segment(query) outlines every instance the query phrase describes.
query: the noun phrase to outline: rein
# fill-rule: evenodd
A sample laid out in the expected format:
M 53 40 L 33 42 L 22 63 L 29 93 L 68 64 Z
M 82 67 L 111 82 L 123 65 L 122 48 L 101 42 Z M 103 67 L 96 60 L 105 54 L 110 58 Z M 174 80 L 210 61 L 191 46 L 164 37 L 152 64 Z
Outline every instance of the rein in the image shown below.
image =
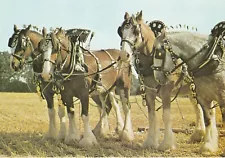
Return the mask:
M 198 66 L 196 66 L 198 67 L 191 70 L 193 71 L 194 69 L 201 68 L 207 64 L 211 60 L 214 53 L 216 47 L 219 41 L 222 37 L 223 36 L 219 36 L 217 39 L 217 36 L 212 47 L 210 51 L 209 52 L 209 56 L 207 60 L 203 63 Z M 188 62 L 194 58 L 201 53 L 201 50 L 199 51 L 195 54 L 190 57 L 185 61 L 183 61 L 172 69 L 169 73 L 173 73 L 175 71 L 184 64 Z

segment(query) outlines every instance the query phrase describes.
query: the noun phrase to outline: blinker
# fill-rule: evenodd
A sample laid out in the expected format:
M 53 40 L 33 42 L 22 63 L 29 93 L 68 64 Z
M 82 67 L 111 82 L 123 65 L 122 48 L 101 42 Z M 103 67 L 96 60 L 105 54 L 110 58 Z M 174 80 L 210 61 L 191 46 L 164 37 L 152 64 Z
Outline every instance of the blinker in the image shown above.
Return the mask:
M 158 59 L 162 59 L 160 60 L 165 59 L 165 52 L 163 51 L 156 51 L 155 54 L 155 58 Z

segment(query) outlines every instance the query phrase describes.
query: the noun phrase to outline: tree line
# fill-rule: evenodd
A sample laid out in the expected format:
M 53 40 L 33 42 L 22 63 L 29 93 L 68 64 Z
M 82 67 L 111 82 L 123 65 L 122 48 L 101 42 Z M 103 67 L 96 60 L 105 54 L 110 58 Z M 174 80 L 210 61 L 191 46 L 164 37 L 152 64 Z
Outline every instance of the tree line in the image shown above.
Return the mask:
M 33 74 L 31 65 L 26 65 L 24 69 L 20 71 L 16 72 L 10 67 L 10 59 L 11 55 L 6 51 L 2 51 L 4 52 L 0 52 L 0 91 L 3 92 L 35 92 L 35 86 L 33 83 L 32 78 Z

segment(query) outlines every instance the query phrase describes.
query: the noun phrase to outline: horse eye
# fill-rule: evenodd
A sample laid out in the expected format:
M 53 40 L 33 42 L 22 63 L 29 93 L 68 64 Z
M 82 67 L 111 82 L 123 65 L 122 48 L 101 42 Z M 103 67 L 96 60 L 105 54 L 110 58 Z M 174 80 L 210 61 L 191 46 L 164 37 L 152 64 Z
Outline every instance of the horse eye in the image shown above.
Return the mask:
M 130 24 L 128 23 L 127 24 L 126 23 L 124 27 L 126 28 L 129 28 L 130 26 Z

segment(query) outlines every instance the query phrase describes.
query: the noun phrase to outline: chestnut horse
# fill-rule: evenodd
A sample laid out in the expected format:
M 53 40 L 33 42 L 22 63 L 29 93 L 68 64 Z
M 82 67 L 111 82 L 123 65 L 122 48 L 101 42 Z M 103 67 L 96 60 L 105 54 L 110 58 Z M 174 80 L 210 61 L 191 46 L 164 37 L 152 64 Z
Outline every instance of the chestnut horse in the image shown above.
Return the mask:
M 170 98 L 172 94 L 178 94 L 179 91 L 179 96 L 183 96 L 188 95 L 192 103 L 195 103 L 191 92 L 189 88 L 189 83 L 182 83 L 182 79 L 188 79 L 187 74 L 181 72 L 181 70 L 177 71 L 173 76 L 173 78 L 176 78 L 176 82 L 170 82 L 164 85 L 160 86 L 154 77 L 152 66 L 153 66 L 153 55 L 154 49 L 155 33 L 160 33 L 164 26 L 162 22 L 157 22 L 153 24 L 156 29 L 154 33 L 146 23 L 143 22 L 142 15 L 142 11 L 135 16 L 130 16 L 126 12 L 124 16 L 124 20 L 122 24 L 118 29 L 118 33 L 121 38 L 121 49 L 129 54 L 130 60 L 134 63 L 140 79 L 143 86 L 145 90 L 146 96 L 146 103 L 148 108 L 149 128 L 147 138 L 142 145 L 146 148 L 152 148 L 162 150 L 172 149 L 175 148 L 175 140 L 174 135 L 172 131 L 172 124 L 170 111 L 171 100 Z M 190 140 L 193 141 L 201 141 L 205 130 L 204 126 L 203 115 L 200 107 L 195 104 L 194 107 L 196 111 L 196 128 Z M 163 113 L 163 120 L 165 128 L 164 135 L 164 139 L 159 146 L 159 129 L 156 109 L 155 106 L 155 100 L 157 95 L 162 99 Z M 178 84 L 179 86 L 175 86 Z
M 72 104 L 72 100 L 73 96 L 79 98 L 81 102 L 82 108 L 81 116 L 84 123 L 84 134 L 82 138 L 79 143 L 84 146 L 93 144 L 97 143 L 95 137 L 89 127 L 89 117 L 88 113 L 89 99 L 89 90 L 91 90 L 90 97 L 99 96 L 101 101 L 105 100 L 105 96 L 109 95 L 112 91 L 115 86 L 117 88 L 121 99 L 125 116 L 125 120 L 124 125 L 120 138 L 123 140 L 132 140 L 134 137 L 131 123 L 130 112 L 129 98 L 130 88 L 130 81 L 131 77 L 130 72 L 130 64 L 126 62 L 121 62 L 120 57 L 121 51 L 113 49 L 109 49 L 97 51 L 92 52 L 85 50 L 76 43 L 70 41 L 68 37 L 61 28 L 56 34 L 52 33 L 50 35 L 51 38 L 48 38 L 47 34 L 43 31 L 45 39 L 41 40 L 38 50 L 43 53 L 44 59 L 44 63 L 43 67 L 42 76 L 45 81 L 51 81 L 52 79 L 56 79 L 64 89 L 61 89 L 61 94 L 63 103 L 67 106 L 67 112 L 70 117 L 74 117 L 74 105 Z M 74 70 L 75 56 L 74 48 L 78 49 L 82 49 L 84 54 L 84 58 L 88 71 L 88 73 L 77 72 Z M 58 73 L 61 79 L 57 80 Z
M 8 44 L 14 51 L 12 53 L 11 67 L 16 71 L 21 70 L 28 61 L 28 57 L 32 56 L 33 62 L 33 69 L 36 74 L 41 73 L 42 69 L 41 63 L 43 62 L 41 54 L 36 50 L 40 41 L 44 37 L 40 33 L 30 30 L 31 26 L 29 26 L 25 29 L 18 30 L 16 25 L 14 25 L 14 33 L 10 38 Z M 54 106 L 53 97 L 56 92 L 55 89 L 55 85 L 51 82 L 46 82 L 40 77 L 34 77 L 37 83 L 38 89 L 40 85 L 40 91 L 43 97 L 47 101 L 49 118 L 49 129 L 44 138 L 56 138 L 56 128 L 55 111 Z M 117 125 L 116 130 L 121 133 L 123 126 L 123 120 L 120 111 L 119 106 L 112 96 L 107 97 L 106 101 L 107 105 L 106 111 L 103 112 L 101 107 L 102 107 L 99 97 L 96 96 L 92 98 L 98 106 L 103 116 L 100 119 L 94 130 L 96 134 L 104 137 L 107 133 L 109 129 L 108 124 L 107 116 L 111 109 L 113 102 L 113 107 L 115 110 L 117 118 Z M 58 139 L 63 140 L 64 138 L 66 142 L 72 141 L 68 134 L 66 137 L 65 108 L 61 101 L 60 97 L 58 104 L 59 104 L 58 113 L 60 120 L 60 128 L 58 136 Z M 112 91 L 109 95 L 113 95 Z

